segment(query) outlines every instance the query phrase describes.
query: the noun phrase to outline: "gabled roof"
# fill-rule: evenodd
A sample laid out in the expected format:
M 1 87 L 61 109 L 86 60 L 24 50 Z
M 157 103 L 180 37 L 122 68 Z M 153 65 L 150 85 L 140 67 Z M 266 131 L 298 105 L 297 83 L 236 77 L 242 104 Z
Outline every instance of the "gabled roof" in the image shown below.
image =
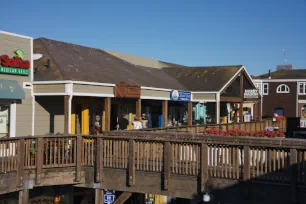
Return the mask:
M 271 79 L 306 79 L 306 69 L 295 69 L 291 70 L 286 70 L 271 72 Z M 269 73 L 268 73 L 257 76 L 252 76 L 253 79 L 268 79 L 269 77 Z
M 198 67 L 180 67 L 162 68 L 165 72 L 179 81 L 189 90 L 194 91 L 220 91 L 223 86 L 233 77 L 242 66 L 243 65 L 237 65 L 233 66 L 220 66 Z
M 232 66 L 189 67 L 161 61 L 155 60 L 161 68 L 156 68 L 148 67 L 147 63 L 153 62 L 146 57 L 144 63 L 134 64 L 115 56 L 115 55 L 100 49 L 92 48 L 44 38 L 34 39 L 34 52 L 43 54 L 44 57 L 35 61 L 35 70 L 34 81 L 64 80 L 69 80 L 108 83 L 115 84 L 123 82 L 129 85 L 143 86 L 170 89 L 174 89 L 192 91 L 206 91 L 217 92 L 235 75 L 242 65 Z M 47 59 L 50 59 L 50 68 L 46 68 Z M 132 60 L 137 59 L 135 63 L 138 63 L 141 56 Z
M 35 62 L 35 68 L 38 68 L 34 76 L 34 81 L 51 80 L 73 80 L 94 82 L 111 83 L 116 84 L 122 82 L 124 82 L 129 85 L 154 87 L 161 88 L 186 90 L 186 88 L 174 78 L 171 77 L 160 69 L 156 69 L 148 67 L 138 66 L 131 64 L 112 55 L 100 49 L 91 48 L 74 44 L 52 40 L 44 38 L 39 38 L 34 41 L 34 53 L 43 52 L 45 57 Z M 51 58 L 51 68 L 47 69 L 45 66 L 47 58 Z

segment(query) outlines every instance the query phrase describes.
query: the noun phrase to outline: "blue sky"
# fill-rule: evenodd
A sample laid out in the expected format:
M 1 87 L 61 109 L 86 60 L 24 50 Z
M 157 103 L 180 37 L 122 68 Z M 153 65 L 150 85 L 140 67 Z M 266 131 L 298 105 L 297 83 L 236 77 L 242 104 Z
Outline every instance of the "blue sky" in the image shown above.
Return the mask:
M 306 68 L 306 0 L 300 0 L 163 0 L 114 0 L 110 1 L 98 0 L 91 1 L 65 0 L 40 1 L 36 0 L 28 0 L 26 1 L 7 1 L 1 4 L 1 17 L 0 30 L 22 34 L 34 37 L 44 37 L 99 48 L 109 49 L 191 66 L 204 65 L 219 65 L 244 64 L 250 73 L 256 75 L 266 72 L 270 69 L 275 70 L 276 64 L 283 64 L 283 47 L 286 51 L 287 64 L 293 64 L 295 68 Z

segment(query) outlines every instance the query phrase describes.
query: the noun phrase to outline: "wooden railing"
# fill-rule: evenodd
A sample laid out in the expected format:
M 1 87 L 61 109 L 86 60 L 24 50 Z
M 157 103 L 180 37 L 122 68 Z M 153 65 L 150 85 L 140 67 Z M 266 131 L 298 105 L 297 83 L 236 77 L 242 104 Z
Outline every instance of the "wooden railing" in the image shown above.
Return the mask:
M 135 185 L 135 172 L 140 171 L 164 173 L 164 189 L 169 183 L 172 175 L 199 176 L 201 185 L 207 185 L 209 178 L 218 178 L 236 180 L 254 180 L 275 183 L 290 184 L 294 181 L 300 185 L 306 185 L 306 141 L 298 139 L 238 137 L 224 136 L 211 136 L 199 134 L 181 134 L 175 133 L 175 137 L 169 133 L 158 133 L 138 132 L 132 137 L 133 132 L 117 132 L 107 136 L 98 136 L 57 135 L 51 136 L 11 138 L 0 139 L 0 173 L 16 172 L 18 183 L 22 183 L 24 169 L 34 169 L 36 173 L 36 182 L 40 183 L 40 175 L 43 169 L 70 167 L 76 167 L 76 181 L 80 181 L 82 165 L 96 168 L 96 182 L 103 182 L 103 168 L 128 170 L 129 185 Z
M 279 127 L 280 131 L 282 132 L 286 132 L 287 125 L 286 120 L 272 122 L 274 121 L 271 119 L 264 119 L 266 120 L 250 122 L 239 123 L 219 124 L 201 124 L 189 126 L 165 127 L 167 128 L 153 128 L 141 129 L 141 131 L 165 132 L 181 132 L 196 133 L 200 133 L 207 129 L 212 128 L 223 130 L 226 130 L 239 129 L 243 131 L 249 131 L 247 132 L 256 131 L 264 131 L 266 127 L 270 126 Z

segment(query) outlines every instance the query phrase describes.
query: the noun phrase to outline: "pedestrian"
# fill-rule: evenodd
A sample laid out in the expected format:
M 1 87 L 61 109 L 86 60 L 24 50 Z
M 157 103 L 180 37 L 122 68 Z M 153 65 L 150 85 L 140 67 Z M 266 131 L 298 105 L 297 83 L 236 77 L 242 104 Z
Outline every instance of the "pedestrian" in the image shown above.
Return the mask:
M 122 114 L 120 119 L 118 120 L 119 130 L 127 130 L 128 124 L 129 126 L 129 121 L 125 118 L 125 114 Z

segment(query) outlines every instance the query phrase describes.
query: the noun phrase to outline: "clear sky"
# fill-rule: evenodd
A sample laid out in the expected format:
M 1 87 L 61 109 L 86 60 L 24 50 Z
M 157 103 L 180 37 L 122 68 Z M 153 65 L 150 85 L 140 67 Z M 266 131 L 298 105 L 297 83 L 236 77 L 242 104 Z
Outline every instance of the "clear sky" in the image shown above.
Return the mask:
M 251 74 L 257 75 L 266 72 L 270 69 L 275 70 L 276 64 L 283 64 L 283 47 L 286 51 L 287 64 L 293 64 L 295 68 L 306 68 L 306 0 L 300 0 L 154 0 L 111 0 L 107 1 L 101 0 L 39 0 L 28 0 L 24 1 L 5 1 L 1 3 L 1 17 L 0 30 L 22 34 L 34 37 L 44 37 L 97 48 L 102 48 L 191 66 L 202 65 L 221 65 L 244 64 Z

